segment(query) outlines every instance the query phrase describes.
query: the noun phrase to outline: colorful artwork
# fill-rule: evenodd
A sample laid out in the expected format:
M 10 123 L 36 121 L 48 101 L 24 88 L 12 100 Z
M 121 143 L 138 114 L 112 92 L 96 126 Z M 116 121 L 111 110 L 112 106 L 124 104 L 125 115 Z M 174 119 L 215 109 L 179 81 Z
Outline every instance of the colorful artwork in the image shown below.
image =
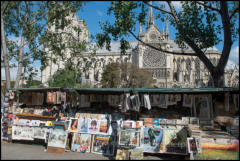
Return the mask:
M 232 140 L 228 139 L 228 141 L 229 143 L 224 142 L 220 143 L 212 142 L 208 142 L 202 141 L 201 144 L 202 151 L 203 152 L 194 154 L 194 159 L 197 160 L 239 160 L 239 141 L 237 140 Z
M 60 148 L 65 148 L 67 139 L 67 131 L 61 130 L 63 129 L 53 129 L 51 133 L 49 135 L 48 142 L 48 146 Z
M 133 128 L 134 124 L 133 126 L 134 122 L 132 121 L 123 121 L 122 126 L 124 128 Z
M 143 126 L 143 121 L 136 121 L 136 128 L 142 128 Z
M 130 160 L 143 160 L 143 156 L 144 158 L 143 153 L 143 149 L 138 149 L 134 148 L 136 149 L 131 149 L 129 150 L 130 156 Z
M 119 149 L 118 148 L 116 156 L 116 160 L 129 160 L 129 154 L 127 150 Z
M 72 151 L 80 152 L 81 153 L 90 152 L 91 138 L 91 134 L 87 134 L 83 133 L 85 134 L 81 133 L 82 134 L 78 133 L 74 133 L 72 147 Z
M 79 132 L 88 132 L 88 118 L 84 117 L 80 117 L 78 120 L 78 129 L 77 127 L 78 131 Z
M 128 129 L 124 130 L 121 130 L 120 133 L 119 141 L 119 145 L 129 145 L 140 146 L 140 132 L 138 132 L 134 129 Z
M 99 132 L 102 133 L 107 133 L 108 127 L 108 121 L 106 120 L 100 120 L 100 127 Z
M 163 129 L 159 127 L 157 128 L 148 127 L 144 127 L 143 141 L 143 145 L 144 149 L 143 150 L 144 152 L 157 153 L 162 153 L 164 149 L 164 133 Z
M 20 135 L 21 140 L 34 140 L 34 128 L 32 127 L 25 127 L 27 126 L 21 128 L 21 137 Z
M 188 148 L 188 152 L 191 153 L 195 153 L 199 151 L 198 148 L 200 146 L 197 146 L 197 143 L 195 138 L 187 138 Z
M 178 129 L 165 129 L 164 133 L 165 149 L 165 153 L 182 154 L 187 154 L 187 129 L 185 128 L 180 128 Z
M 152 118 L 144 118 L 144 126 L 149 127 L 153 127 L 152 120 Z
M 159 124 L 159 119 L 155 118 L 151 120 L 153 121 L 153 127 L 156 127 L 157 126 L 158 128 Z
M 78 131 L 77 126 L 78 128 L 78 119 L 74 118 L 71 118 L 71 123 L 69 129 L 70 131 L 77 132 Z
M 88 124 L 88 132 L 91 133 L 98 133 L 99 131 L 99 125 L 100 127 L 99 122 L 97 119 L 89 119 Z
M 92 147 L 92 151 L 93 153 L 97 153 L 106 155 L 110 155 L 109 156 L 114 154 L 114 145 L 115 147 L 114 140 L 115 142 L 114 138 L 110 138 L 113 136 L 107 135 L 95 135 L 93 136 Z

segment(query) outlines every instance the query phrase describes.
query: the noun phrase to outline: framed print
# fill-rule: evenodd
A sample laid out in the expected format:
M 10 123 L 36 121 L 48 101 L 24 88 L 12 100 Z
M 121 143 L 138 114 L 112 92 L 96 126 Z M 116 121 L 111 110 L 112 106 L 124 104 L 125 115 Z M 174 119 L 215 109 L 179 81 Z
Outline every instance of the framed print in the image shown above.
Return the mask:
M 142 128 L 143 126 L 143 121 L 136 121 L 136 128 Z
M 31 120 L 30 126 L 39 126 L 40 124 L 40 120 Z
M 188 147 L 188 152 L 190 153 L 194 153 L 198 152 L 197 145 L 195 138 L 187 138 L 187 141 L 188 145 L 187 143 Z
M 134 125 L 134 121 L 123 121 L 122 123 L 122 127 L 125 128 L 133 128 L 134 127 L 133 123 Z
M 47 121 L 45 126 L 53 126 L 52 121 Z
M 130 155 L 129 153 L 130 159 L 131 160 L 143 160 L 144 159 L 143 150 L 142 148 L 136 148 L 134 149 L 130 149 L 129 151 Z
M 32 127 L 23 126 L 21 129 L 21 140 L 34 140 L 34 128 Z
M 91 133 L 98 133 L 99 131 L 99 121 L 96 119 L 89 119 L 88 126 L 88 132 Z
M 70 124 L 69 131 L 76 132 L 78 131 L 77 127 L 78 129 L 78 119 L 76 118 L 72 118 L 69 120 L 71 120 Z
M 151 120 L 153 121 L 153 127 L 157 127 L 160 126 L 159 123 L 159 119 L 155 118 Z
M 192 107 L 193 101 L 193 96 L 192 95 L 184 94 L 183 99 L 183 106 L 186 107 Z
M 81 153 L 90 152 L 91 140 L 91 134 L 83 133 L 74 133 L 72 145 L 72 151 L 80 152 Z
M 91 152 L 94 153 L 102 154 L 106 155 L 111 156 L 114 154 L 115 142 L 115 140 L 113 136 L 107 135 L 103 135 L 95 134 L 97 135 L 93 135 L 92 148 Z
M 79 132 L 88 132 L 88 118 L 84 117 L 80 117 L 78 120 L 78 129 L 77 127 L 78 131 Z
M 165 129 L 164 132 L 165 149 L 164 152 L 166 153 L 179 154 L 186 155 L 188 151 L 187 150 L 187 129 L 185 128 L 181 128 L 177 129 Z
M 48 146 L 53 147 L 61 148 L 65 148 L 67 139 L 67 131 L 63 131 L 65 130 L 55 128 L 55 130 L 54 128 L 50 134 L 49 133 Z
M 153 122 L 152 118 L 144 118 L 144 126 L 149 127 L 153 127 L 152 120 Z
M 45 139 L 46 137 L 46 128 L 36 127 L 34 129 L 34 138 L 41 139 Z
M 99 123 L 100 121 L 100 125 L 99 132 L 102 133 L 107 134 L 108 130 L 108 122 L 105 118 L 105 120 L 100 120 Z
M 21 126 L 12 126 L 12 140 L 20 140 L 21 138 Z
M 119 149 L 117 151 L 116 158 L 114 159 L 119 160 L 129 160 L 129 152 L 127 150 Z
M 143 150 L 144 152 L 155 153 L 163 153 L 164 147 L 164 132 L 163 128 L 157 127 L 159 128 L 145 127 L 144 126 L 143 139 Z

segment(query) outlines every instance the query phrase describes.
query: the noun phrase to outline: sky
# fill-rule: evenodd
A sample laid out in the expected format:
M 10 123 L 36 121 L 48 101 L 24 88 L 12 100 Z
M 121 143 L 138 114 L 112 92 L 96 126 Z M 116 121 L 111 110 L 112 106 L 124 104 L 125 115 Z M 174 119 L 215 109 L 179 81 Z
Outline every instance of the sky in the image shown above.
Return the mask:
M 111 22 L 112 23 L 114 23 L 114 16 L 112 15 L 107 15 L 107 11 L 111 4 L 111 2 L 109 1 L 88 1 L 83 7 L 80 11 L 76 12 L 79 19 L 83 19 L 87 23 L 90 34 L 95 35 L 102 32 L 101 27 L 100 29 L 99 21 L 104 22 L 107 20 Z M 239 64 L 239 37 L 234 43 L 232 46 L 229 59 L 227 66 L 228 68 L 232 68 L 235 64 Z M 170 36 L 170 39 L 173 40 L 175 39 L 175 35 L 176 31 L 170 24 L 168 24 Z M 155 24 L 160 30 L 161 32 L 163 29 L 163 24 L 160 19 L 155 19 Z M 179 1 L 174 1 L 174 5 L 177 11 L 181 9 L 181 5 Z M 16 76 L 16 73 L 17 69 L 12 69 L 11 74 L 11 80 L 15 80 Z M 38 61 L 34 63 L 35 69 L 40 69 L 41 64 L 40 61 Z M 218 44 L 220 45 L 214 46 L 220 51 L 222 51 L 222 43 Z M 1 69 L 1 79 L 5 79 L 4 69 Z M 162 3 L 162 2 L 153 1 L 153 5 L 158 5 Z M 131 36 L 127 38 L 130 41 L 135 41 L 134 37 Z M 154 16 L 156 16 L 158 12 L 154 8 L 153 11 Z M 137 36 L 138 30 L 138 24 L 136 24 L 136 29 L 135 33 Z M 36 79 L 40 80 L 40 70 L 39 70 L 37 78 Z M 239 20 L 235 23 L 239 24 Z M 17 39 L 13 37 L 12 37 L 12 39 Z

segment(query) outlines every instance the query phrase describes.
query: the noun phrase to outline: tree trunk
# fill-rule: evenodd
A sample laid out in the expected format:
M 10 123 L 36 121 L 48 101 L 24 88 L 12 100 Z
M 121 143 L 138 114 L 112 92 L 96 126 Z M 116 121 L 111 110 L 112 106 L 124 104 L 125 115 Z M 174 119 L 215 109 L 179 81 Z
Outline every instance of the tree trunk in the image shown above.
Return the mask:
M 19 86 L 19 84 L 22 72 L 22 65 L 23 59 L 24 45 L 24 35 L 22 35 L 21 40 L 20 48 L 19 55 L 18 65 L 17 76 L 15 83 L 14 88 L 18 88 Z
M 9 65 L 8 54 L 7 50 L 6 41 L 4 30 L 3 16 L 1 13 L 1 42 L 3 50 L 2 54 L 3 52 L 4 65 L 5 71 L 6 87 L 6 88 L 10 88 L 10 74 Z

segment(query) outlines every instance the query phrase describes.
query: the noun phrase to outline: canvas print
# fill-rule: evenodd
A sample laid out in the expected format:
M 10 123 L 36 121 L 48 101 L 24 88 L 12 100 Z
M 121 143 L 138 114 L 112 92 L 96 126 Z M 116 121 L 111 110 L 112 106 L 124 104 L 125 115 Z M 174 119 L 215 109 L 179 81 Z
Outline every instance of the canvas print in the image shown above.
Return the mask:
M 81 116 L 78 120 L 78 129 L 77 127 L 78 131 L 79 132 L 88 132 L 88 118 L 82 117 Z
M 108 122 L 105 118 L 105 120 L 100 120 L 100 125 L 99 132 L 101 133 L 105 133 L 106 134 L 108 130 Z
M 158 127 L 159 125 L 159 119 L 155 118 L 151 120 L 153 121 L 153 127 Z
M 194 156 L 194 160 L 239 160 L 239 140 L 221 139 L 222 140 L 218 142 L 218 138 L 217 140 L 211 139 L 213 140 L 202 138 L 201 142 L 201 146 L 202 150 L 201 153 L 195 153 Z
M 31 120 L 30 126 L 39 126 L 40 124 L 40 120 Z
M 188 148 L 188 152 L 190 153 L 194 153 L 198 152 L 197 145 L 195 138 L 187 138 Z
M 142 128 L 143 126 L 143 121 L 136 121 L 136 128 Z
M 144 126 L 149 127 L 153 127 L 152 120 L 152 118 L 144 118 Z
M 41 139 L 45 139 L 46 137 L 46 128 L 36 127 L 34 129 L 34 138 Z
M 90 152 L 91 138 L 91 134 L 81 133 L 74 133 L 72 147 L 72 151 L 80 152 L 81 153 Z
M 193 101 L 193 96 L 191 95 L 184 94 L 183 101 L 183 106 L 186 107 L 192 107 Z
M 98 135 L 93 135 L 92 147 L 92 151 L 93 153 L 97 153 L 102 154 L 109 155 L 109 156 L 114 154 L 114 146 L 115 146 L 114 142 L 114 138 L 111 137 L 113 136 L 107 135 L 102 135 L 96 134 Z
M 165 153 L 180 154 L 187 154 L 187 129 L 183 128 L 178 128 L 180 129 L 165 129 L 164 132 L 165 150 L 164 149 Z
M 122 127 L 125 128 L 133 128 L 133 123 L 134 125 L 133 121 L 123 121 L 122 123 Z
M 138 148 L 140 149 L 134 148 L 136 149 L 130 149 L 129 151 L 130 155 L 129 153 L 130 159 L 131 160 L 143 160 L 144 156 L 143 153 L 143 149 L 141 148 L 142 149 Z
M 129 160 L 129 154 L 127 150 L 119 149 L 118 148 L 116 156 L 116 160 Z
M 143 150 L 144 152 L 155 153 L 162 153 L 164 149 L 164 132 L 163 128 L 157 127 L 159 128 L 145 127 L 144 126 L 143 141 Z
M 77 132 L 78 130 L 78 119 L 76 118 L 71 118 L 71 122 L 70 125 L 69 130 L 73 132 Z
M 51 133 L 49 134 L 48 145 L 48 146 L 60 148 L 65 148 L 67 139 L 67 131 L 61 130 L 63 129 L 55 129 L 57 128 L 53 129 Z
M 98 133 L 99 131 L 99 121 L 96 119 L 89 119 L 88 126 L 88 132 L 93 133 Z

